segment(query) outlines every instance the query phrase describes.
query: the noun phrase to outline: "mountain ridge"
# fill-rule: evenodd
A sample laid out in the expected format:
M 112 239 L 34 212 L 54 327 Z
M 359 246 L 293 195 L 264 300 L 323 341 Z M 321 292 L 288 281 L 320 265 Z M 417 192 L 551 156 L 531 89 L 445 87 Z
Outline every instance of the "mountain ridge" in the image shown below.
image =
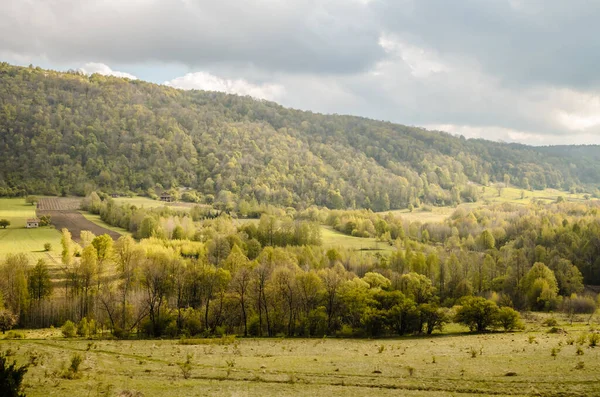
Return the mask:
M 593 146 L 561 146 L 541 147 L 458 137 L 448 133 L 349 115 L 331 115 L 286 108 L 274 102 L 215 92 L 196 90 L 186 91 L 142 81 L 106 76 L 20 67 L 2 63 L 0 67 L 0 155 L 0 195 L 29 193 L 82 195 L 94 189 L 115 192 L 144 194 L 179 186 L 191 187 L 206 201 L 245 201 L 289 206 L 304 207 L 314 204 L 334 208 L 358 207 L 384 210 L 422 204 L 449 205 L 478 199 L 478 192 L 470 182 L 485 185 L 496 182 L 506 182 L 524 189 L 558 188 L 592 192 L 600 182 L 600 161 Z

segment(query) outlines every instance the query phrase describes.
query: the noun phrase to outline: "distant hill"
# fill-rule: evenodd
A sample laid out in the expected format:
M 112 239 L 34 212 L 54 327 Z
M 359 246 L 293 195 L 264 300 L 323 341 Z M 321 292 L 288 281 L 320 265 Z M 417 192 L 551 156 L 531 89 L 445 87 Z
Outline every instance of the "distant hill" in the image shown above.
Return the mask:
M 524 188 L 593 189 L 600 185 L 599 146 L 566 146 L 542 148 L 456 137 L 449 134 L 351 116 L 325 115 L 289 109 L 271 102 L 213 92 L 185 91 L 141 81 L 76 73 L 62 73 L 35 68 L 18 67 L 0 63 L 0 196 L 24 192 L 49 195 L 66 194 L 82 195 L 93 188 L 110 192 L 135 192 L 141 194 L 177 186 L 195 189 L 209 200 L 242 200 L 289 206 L 325 205 L 331 208 L 360 207 L 384 210 L 422 203 L 445 205 L 477 199 L 479 189 L 476 185 L 510 180 L 510 184 Z

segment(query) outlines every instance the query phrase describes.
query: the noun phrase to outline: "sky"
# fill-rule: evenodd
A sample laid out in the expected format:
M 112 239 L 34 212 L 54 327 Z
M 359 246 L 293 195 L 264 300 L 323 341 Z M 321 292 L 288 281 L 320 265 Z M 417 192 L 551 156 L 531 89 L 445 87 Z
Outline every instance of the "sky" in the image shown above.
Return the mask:
M 75 70 L 141 79 L 184 89 L 214 90 L 271 100 L 290 107 L 324 113 L 349 114 L 491 140 L 539 145 L 568 144 L 600 144 L 600 15 L 600 2 L 550 0 L 145 0 L 0 0 L 0 61 L 23 65 L 34 65 L 57 70 Z

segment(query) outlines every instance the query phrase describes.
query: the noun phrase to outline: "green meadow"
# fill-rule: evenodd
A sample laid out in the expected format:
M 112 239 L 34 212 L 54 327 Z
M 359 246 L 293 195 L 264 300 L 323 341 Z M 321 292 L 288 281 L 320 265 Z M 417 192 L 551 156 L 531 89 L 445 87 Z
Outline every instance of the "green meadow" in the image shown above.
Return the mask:
M 401 217 L 412 222 L 418 221 L 422 223 L 429 223 L 442 222 L 452 214 L 459 207 L 470 209 L 488 205 L 507 202 L 509 203 L 526 205 L 531 203 L 532 200 L 540 200 L 546 202 L 556 201 L 558 197 L 563 197 L 565 201 L 576 202 L 582 202 L 586 200 L 585 194 L 578 193 L 574 194 L 554 189 L 536 190 L 532 191 L 509 187 L 503 188 L 500 194 L 494 186 L 489 186 L 484 188 L 480 187 L 482 191 L 480 198 L 476 203 L 464 203 L 455 207 L 449 206 L 440 207 L 426 206 L 427 210 L 417 208 L 412 211 L 406 209 L 383 212 L 380 214 L 386 214 L 390 212 L 394 215 Z
M 26 204 L 24 199 L 20 198 L 2 198 L 0 201 L 0 219 L 7 219 L 11 224 L 5 229 L 0 229 L 0 259 L 11 253 L 24 253 L 29 257 L 32 262 L 42 258 L 48 259 L 52 262 L 56 262 L 60 260 L 60 233 L 52 227 L 42 227 L 34 229 L 28 229 L 25 227 L 26 223 L 26 219 L 35 217 L 35 206 L 30 204 Z M 47 252 L 44 249 L 44 243 L 51 243 L 51 251 Z
M 386 242 L 377 241 L 375 238 L 363 238 L 346 235 L 333 229 L 332 227 L 323 225 L 321 228 L 322 245 L 327 248 L 342 248 L 360 251 L 392 251 L 393 247 Z
M 99 215 L 90 213 L 85 211 L 79 211 L 86 219 L 103 228 L 114 231 L 122 235 L 132 235 L 132 233 L 125 229 L 115 226 L 110 225 L 102 220 Z
M 17 362 L 31 364 L 25 378 L 26 392 L 29 397 L 44 396 L 155 396 L 172 397 L 195 396 L 310 396 L 321 395 L 342 396 L 387 395 L 428 396 L 481 396 L 485 395 L 514 396 L 589 396 L 600 394 L 600 347 L 590 347 L 589 337 L 594 332 L 594 325 L 583 319 L 572 324 L 567 318 L 557 317 L 558 323 L 554 328 L 543 325 L 548 315 L 528 315 L 525 331 L 507 333 L 468 334 L 465 327 L 450 323 L 443 335 L 386 339 L 236 339 L 232 337 L 209 339 L 167 340 L 136 340 L 66 339 L 55 329 L 16 331 L 7 335 L 25 338 L 0 340 L 0 349 L 8 351 Z M 68 368 L 74 355 L 80 355 L 83 360 L 76 374 L 70 374 Z

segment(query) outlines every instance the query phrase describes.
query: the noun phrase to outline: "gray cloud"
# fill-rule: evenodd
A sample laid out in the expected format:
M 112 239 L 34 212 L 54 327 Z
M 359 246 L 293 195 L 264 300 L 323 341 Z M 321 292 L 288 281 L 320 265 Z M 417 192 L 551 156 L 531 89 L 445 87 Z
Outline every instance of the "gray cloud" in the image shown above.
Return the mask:
M 252 1 L 221 0 L 217 1 L 183 0 L 164 1 L 158 0 L 116 0 L 94 1 L 66 0 L 7 0 L 9 4 L 0 18 L 0 48 L 17 53 L 45 54 L 49 59 L 86 61 L 97 58 L 105 63 L 170 62 L 194 66 L 226 64 L 252 65 L 269 70 L 275 70 L 344 73 L 368 69 L 383 53 L 377 43 L 379 33 L 375 23 L 369 20 L 369 10 L 363 2 L 350 0 L 316 1 L 256 0 Z
M 503 79 L 506 84 L 556 84 L 586 88 L 590 85 L 597 85 L 600 81 L 596 66 L 600 60 L 600 26 L 597 22 L 600 18 L 600 3 L 587 1 L 542 0 L 491 0 L 487 1 L 473 0 L 450 1 L 442 0 L 402 0 L 398 1 L 376 1 L 373 6 L 382 18 L 385 29 L 399 33 L 425 47 L 431 48 L 443 54 L 460 54 L 476 59 L 486 71 Z

